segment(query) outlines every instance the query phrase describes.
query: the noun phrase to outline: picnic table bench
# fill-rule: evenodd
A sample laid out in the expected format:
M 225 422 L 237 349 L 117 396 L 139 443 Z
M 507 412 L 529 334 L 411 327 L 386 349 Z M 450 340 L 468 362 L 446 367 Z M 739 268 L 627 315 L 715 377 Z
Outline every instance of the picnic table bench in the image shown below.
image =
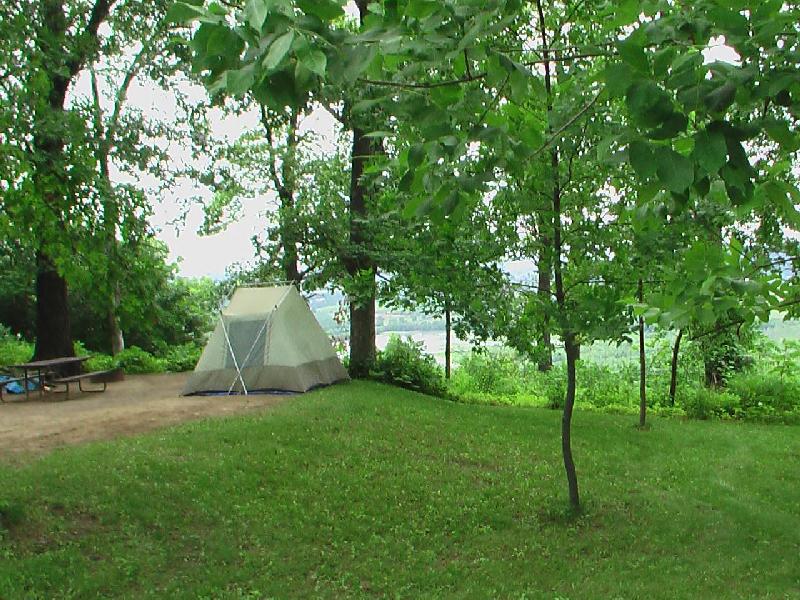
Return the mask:
M 77 382 L 79 386 L 79 391 L 97 393 L 106 391 L 109 376 L 116 372 L 116 369 L 96 371 L 63 377 L 54 378 L 50 380 L 50 384 L 63 385 L 67 400 L 69 397 L 70 384 Z M 102 389 L 84 389 L 82 382 L 87 379 L 93 383 L 102 384 Z

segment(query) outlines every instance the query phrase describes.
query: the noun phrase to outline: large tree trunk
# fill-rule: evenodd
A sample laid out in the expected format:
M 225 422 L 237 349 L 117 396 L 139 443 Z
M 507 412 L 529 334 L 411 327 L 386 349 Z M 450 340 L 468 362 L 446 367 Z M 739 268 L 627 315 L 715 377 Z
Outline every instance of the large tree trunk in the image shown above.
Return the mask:
M 350 216 L 349 240 L 350 244 L 350 258 L 346 261 L 348 273 L 363 282 L 366 278 L 368 291 L 358 298 L 351 299 L 350 308 L 350 375 L 355 378 L 367 376 L 375 358 L 375 266 L 368 252 L 368 235 L 364 227 L 369 216 L 363 172 L 366 162 L 373 151 L 372 144 L 361 129 L 356 127 L 353 131 L 353 142 L 351 159 Z
M 676 390 L 677 386 L 678 363 L 680 347 L 683 334 L 683 329 L 679 329 L 673 346 L 671 364 L 671 372 L 669 393 L 670 403 L 671 407 L 675 405 Z
M 354 126 L 351 156 L 351 173 L 349 215 L 349 255 L 345 261 L 347 272 L 352 277 L 357 277 L 362 284 L 366 282 L 367 291 L 362 293 L 361 297 L 350 299 L 350 346 L 349 369 L 351 377 L 358 378 L 368 376 L 375 359 L 375 309 L 376 295 L 375 288 L 376 266 L 370 255 L 371 241 L 365 227 L 369 217 L 366 188 L 363 178 L 366 163 L 374 152 L 373 144 L 361 128 Z M 356 0 L 362 24 L 367 14 L 367 0 Z
M 36 324 L 37 335 L 34 353 L 34 360 L 42 360 L 61 357 L 74 356 L 68 305 L 68 291 L 66 281 L 57 271 L 51 260 L 42 252 L 38 252 L 37 258 L 36 297 L 37 297 Z
M 86 61 L 97 49 L 98 28 L 105 21 L 115 0 L 95 0 L 85 31 L 70 38 L 67 34 L 69 26 L 63 0 L 42 0 L 37 11 L 40 23 L 35 42 L 42 68 L 35 73 L 44 80 L 30 83 L 33 89 L 47 88 L 47 98 L 34 99 L 34 110 L 31 161 L 34 166 L 33 176 L 35 191 L 41 202 L 48 205 L 56 219 L 34 224 L 35 231 L 46 238 L 40 244 L 36 257 L 37 268 L 36 287 L 37 305 L 35 359 L 43 359 L 74 355 L 69 315 L 67 283 L 57 270 L 48 252 L 48 236 L 55 226 L 64 229 L 72 203 L 65 175 L 68 166 L 64 157 L 65 135 L 66 131 L 64 109 L 68 88 L 84 66 Z M 65 236 L 66 231 L 59 231 L 54 237 Z M 64 243 L 64 238 L 55 240 L 55 244 Z M 81 40 L 80 44 L 75 44 L 75 39 Z
M 645 338 L 645 324 L 643 316 L 639 316 L 638 322 L 639 336 L 639 361 L 640 398 L 639 427 L 644 428 L 646 424 L 647 401 L 646 396 L 646 361 Z M 643 281 L 639 278 L 638 285 L 638 292 L 639 302 L 643 303 L 644 299 L 643 294 Z
M 349 368 L 350 376 L 356 378 L 363 378 L 368 376 L 375 359 L 375 300 L 374 295 L 367 303 L 360 305 L 351 302 L 350 307 L 350 361 Z
M 451 322 L 451 312 L 449 302 L 445 301 L 445 327 L 446 331 L 445 344 L 445 375 L 446 379 L 450 379 L 451 375 L 451 329 L 452 331 Z

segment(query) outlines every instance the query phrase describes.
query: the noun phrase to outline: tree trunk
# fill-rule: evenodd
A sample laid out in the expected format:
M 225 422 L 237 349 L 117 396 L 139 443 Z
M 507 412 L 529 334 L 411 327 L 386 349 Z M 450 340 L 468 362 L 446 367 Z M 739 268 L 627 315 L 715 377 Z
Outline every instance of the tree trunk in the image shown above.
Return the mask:
M 350 243 L 349 257 L 346 263 L 348 274 L 361 281 L 369 277 L 367 295 L 350 300 L 350 375 L 355 378 L 367 376 L 375 358 L 375 267 L 367 252 L 367 233 L 364 226 L 369 215 L 364 182 L 362 178 L 365 164 L 373 150 L 371 143 L 360 128 L 354 128 L 351 160 L 350 215 L 349 239 Z
M 572 453 L 571 442 L 571 423 L 576 393 L 576 363 L 577 359 L 574 338 L 569 334 L 565 339 L 565 345 L 567 368 L 567 386 L 564 407 L 562 417 L 562 449 L 563 461 L 568 483 L 569 500 L 571 508 L 575 511 L 580 511 L 580 501 L 577 475 Z
M 446 379 L 450 379 L 451 375 L 451 313 L 448 301 L 445 304 L 445 326 L 446 330 L 445 347 L 445 375 Z
M 570 316 L 566 304 L 566 295 L 563 277 L 562 254 L 563 250 L 561 217 L 562 213 L 561 200 L 560 157 L 557 143 L 554 139 L 550 152 L 552 184 L 552 216 L 553 248 L 552 263 L 556 290 L 555 292 L 562 339 L 564 340 L 567 363 L 567 387 L 562 418 L 562 455 L 568 483 L 569 500 L 572 510 L 576 512 L 580 511 L 580 503 L 577 476 L 571 448 L 571 422 L 576 392 L 576 362 L 579 357 L 579 349 L 575 334 L 569 321 Z M 547 112 L 549 117 L 553 111 L 553 103 L 550 56 L 549 51 L 542 51 L 544 71 L 544 80 L 547 97 Z M 548 38 L 541 0 L 536 0 L 542 47 L 548 48 Z M 553 135 L 552 126 L 548 126 L 548 134 Z
M 41 68 L 35 71 L 36 81 L 29 82 L 33 89 L 46 89 L 46 97 L 33 101 L 33 132 L 30 159 L 34 166 L 33 175 L 35 193 L 56 217 L 56 222 L 48 221 L 33 224 L 34 230 L 42 238 L 36 256 L 37 273 L 35 287 L 37 302 L 35 359 L 44 359 L 74 355 L 68 305 L 68 290 L 66 281 L 58 272 L 46 249 L 50 231 L 55 227 L 61 228 L 55 238 L 66 233 L 65 228 L 74 200 L 68 196 L 70 192 L 66 174 L 67 165 L 64 155 L 66 123 L 64 109 L 68 88 L 84 66 L 86 61 L 97 49 L 98 28 L 106 20 L 114 0 L 99 0 L 94 4 L 86 30 L 80 35 L 68 36 L 69 24 L 63 0 L 43 0 L 37 10 L 37 16 L 40 20 L 35 42 L 36 50 L 41 54 L 39 61 Z M 56 244 L 64 243 L 64 238 L 55 240 Z M 74 39 L 82 40 L 80 44 L 75 44 Z
M 350 276 L 358 279 L 362 284 L 366 281 L 368 291 L 359 298 L 351 299 L 350 308 L 350 357 L 349 371 L 352 378 L 367 377 L 375 359 L 375 307 L 376 297 L 375 288 L 376 266 L 369 254 L 370 246 L 369 235 L 365 228 L 369 215 L 365 185 L 363 178 L 366 163 L 374 152 L 373 144 L 360 127 L 352 126 L 353 138 L 351 156 L 351 173 L 349 215 L 349 239 L 350 247 L 345 262 L 346 269 Z M 357 0 L 356 3 L 362 24 L 367 14 L 367 0 Z
M 550 258 L 551 250 L 550 246 L 551 242 L 549 236 L 542 234 L 541 239 L 543 247 L 540 252 L 538 270 L 538 287 L 537 292 L 542 303 L 545 306 L 549 305 L 551 298 L 551 262 Z M 541 344 L 544 352 L 538 363 L 538 371 L 543 372 L 551 370 L 553 365 L 551 341 L 550 321 L 549 316 L 545 314 L 542 321 L 541 328 Z
M 282 167 L 283 173 L 283 187 L 281 197 L 281 222 L 280 226 L 283 250 L 283 262 L 284 274 L 287 281 L 299 284 L 301 280 L 299 265 L 299 258 L 297 246 L 299 241 L 299 237 L 296 225 L 296 208 L 295 204 L 297 151 L 298 141 L 297 132 L 299 120 L 299 110 L 292 110 L 287 133 L 287 154 L 284 159 Z
M 363 378 L 368 376 L 375 359 L 375 299 L 373 295 L 369 302 L 362 305 L 350 303 L 350 356 L 349 373 L 352 378 Z
M 639 422 L 639 427 L 644 428 L 646 424 L 647 401 L 646 396 L 646 361 L 645 338 L 645 324 L 643 316 L 639 316 L 638 322 L 639 336 L 639 364 L 640 370 L 639 377 L 640 399 Z M 638 292 L 639 302 L 643 303 L 644 299 L 643 292 L 643 281 L 639 278 L 638 285 Z
M 674 406 L 675 402 L 677 383 L 678 362 L 680 346 L 683 334 L 683 329 L 680 329 L 677 334 L 673 347 L 671 365 L 670 389 L 669 390 L 670 405 Z
M 346 263 L 348 274 L 363 283 L 366 277 L 368 290 L 365 294 L 358 298 L 351 299 L 350 310 L 350 376 L 356 378 L 367 376 L 375 358 L 375 266 L 367 252 L 368 241 L 364 226 L 369 215 L 364 184 L 362 177 L 366 162 L 373 149 L 370 141 L 359 128 L 353 128 L 352 164 L 350 198 L 350 229 L 349 233 L 350 255 Z
M 125 348 L 124 336 L 120 324 L 119 316 L 117 312 L 121 299 L 121 291 L 119 283 L 116 282 L 109 303 L 109 310 L 107 315 L 111 348 L 111 354 L 115 356 L 122 352 Z
M 279 228 L 281 239 L 280 243 L 283 249 L 280 262 L 285 280 L 296 284 L 300 284 L 302 278 L 300 274 L 299 263 L 299 255 L 297 245 L 297 237 L 295 228 L 294 205 L 293 191 L 289 193 L 280 193 L 281 206 L 280 215 L 281 222 Z
M 33 360 L 42 360 L 54 358 L 74 356 L 68 305 L 68 292 L 66 280 L 59 274 L 49 258 L 41 251 L 37 255 L 36 296 L 37 300 L 36 311 L 36 325 L 37 335 Z

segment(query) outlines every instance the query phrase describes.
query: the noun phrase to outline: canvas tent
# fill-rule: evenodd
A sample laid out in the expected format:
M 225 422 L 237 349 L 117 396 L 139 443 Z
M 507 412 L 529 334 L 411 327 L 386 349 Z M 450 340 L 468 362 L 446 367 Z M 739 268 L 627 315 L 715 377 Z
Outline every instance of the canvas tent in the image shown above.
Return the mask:
M 303 392 L 317 386 L 347 379 L 347 374 L 332 347 L 329 339 L 303 298 L 293 285 L 273 287 L 243 287 L 236 290 L 227 306 L 221 312 L 219 321 L 183 391 L 184 395 L 203 392 L 246 393 L 263 390 L 279 390 Z

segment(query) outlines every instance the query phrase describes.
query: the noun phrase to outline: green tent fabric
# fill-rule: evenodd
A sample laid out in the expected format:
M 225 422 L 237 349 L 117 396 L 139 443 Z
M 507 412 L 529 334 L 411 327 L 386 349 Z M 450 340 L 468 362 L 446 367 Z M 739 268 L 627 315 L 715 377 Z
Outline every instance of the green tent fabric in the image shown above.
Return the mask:
M 348 379 L 347 373 L 336 355 L 328 336 L 319 324 L 303 298 L 293 285 L 272 287 L 243 287 L 236 290 L 227 307 L 222 310 L 219 321 L 183 391 L 184 395 L 199 393 L 248 393 L 258 390 L 278 390 L 304 392 L 314 387 Z

